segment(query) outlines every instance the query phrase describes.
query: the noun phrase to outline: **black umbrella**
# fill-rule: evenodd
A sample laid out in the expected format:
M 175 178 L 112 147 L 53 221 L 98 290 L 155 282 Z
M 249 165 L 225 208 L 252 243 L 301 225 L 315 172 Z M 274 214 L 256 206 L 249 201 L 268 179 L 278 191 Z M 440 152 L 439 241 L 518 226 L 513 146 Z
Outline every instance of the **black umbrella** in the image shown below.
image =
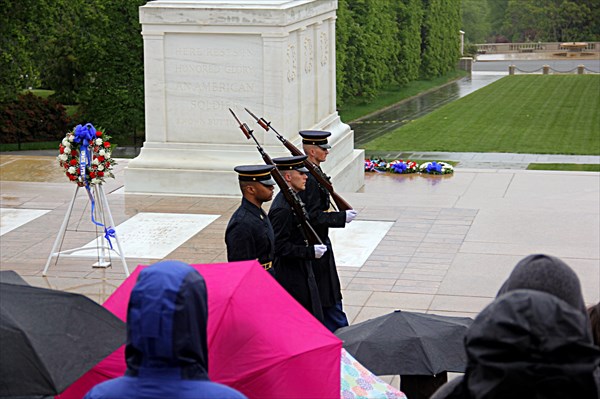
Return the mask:
M 395 312 L 336 330 L 336 335 L 344 341 L 343 347 L 362 364 L 376 375 L 434 375 L 445 371 L 464 372 L 466 364 L 466 355 L 463 341 L 465 333 L 473 320 L 466 317 L 453 317 L 396 310 Z
M 110 312 L 90 299 L 82 295 L 24 285 L 0 282 L 0 397 L 51 395 L 59 394 L 100 361 L 125 343 L 126 337 L 125 324 Z
M 8 283 L 20 285 L 29 285 L 21 276 L 14 271 L 12 270 L 0 270 L 0 282 L 4 283 Z

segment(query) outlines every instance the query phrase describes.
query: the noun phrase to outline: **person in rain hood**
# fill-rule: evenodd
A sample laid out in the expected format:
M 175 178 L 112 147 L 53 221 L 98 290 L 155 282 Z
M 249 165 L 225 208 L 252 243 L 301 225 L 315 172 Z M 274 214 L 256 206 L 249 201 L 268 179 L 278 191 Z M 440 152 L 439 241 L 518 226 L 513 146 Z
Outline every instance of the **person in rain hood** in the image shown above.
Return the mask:
M 84 399 L 158 398 L 205 399 L 213 398 L 226 399 L 245 399 L 246 397 L 237 391 L 224 385 L 211 382 L 208 377 L 207 321 L 208 315 L 206 286 L 203 277 L 194 269 L 185 263 L 177 261 L 162 261 L 142 270 L 130 297 L 127 319 L 127 342 L 125 352 L 127 370 L 124 376 L 97 385 L 88 392 Z
M 538 254 L 528 256 L 519 262 L 501 288 L 495 300 L 478 315 L 466 334 L 465 343 L 468 361 L 464 376 L 456 378 L 440 388 L 430 399 L 498 399 L 502 398 L 521 399 L 571 398 L 586 399 L 600 398 L 600 351 L 593 343 L 590 325 L 581 290 L 579 279 L 572 269 L 560 259 L 550 256 Z
M 600 347 L 600 302 L 587 308 L 588 312 L 592 329 L 592 332 L 594 343 L 596 346 Z

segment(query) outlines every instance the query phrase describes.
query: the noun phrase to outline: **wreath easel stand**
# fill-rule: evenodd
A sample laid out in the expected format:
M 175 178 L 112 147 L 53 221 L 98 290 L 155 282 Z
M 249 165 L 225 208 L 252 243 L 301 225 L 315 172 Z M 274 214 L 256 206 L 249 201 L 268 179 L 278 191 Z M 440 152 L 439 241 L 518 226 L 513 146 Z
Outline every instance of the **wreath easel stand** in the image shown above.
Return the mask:
M 57 258 L 62 254 L 69 254 L 91 249 L 83 247 L 61 251 L 61 248 L 79 189 L 84 187 L 90 202 L 92 223 L 98 227 L 103 228 L 104 236 L 99 236 L 95 240 L 98 262 L 92 266 L 104 268 L 111 266 L 110 250 L 118 253 L 123 265 L 125 275 L 129 277 L 129 272 L 119 240 L 113 227 L 114 223 L 106 195 L 102 187 L 105 177 L 114 177 L 111 166 L 116 163 L 111 157 L 111 152 L 110 136 L 95 128 L 90 122 L 84 125 L 77 125 L 73 131 L 67 133 L 59 146 L 59 154 L 57 159 L 69 180 L 78 183 L 45 266 L 42 275 L 46 276 L 48 269 L 53 258 Z M 115 240 L 118 251 L 113 248 L 111 238 Z M 100 223 L 95 219 L 99 215 Z M 105 219 L 108 215 L 108 224 Z
M 64 218 L 63 222 L 60 228 L 52 249 L 42 273 L 45 277 L 53 258 L 57 258 L 62 254 L 70 254 L 85 250 L 90 250 L 91 248 L 80 247 L 67 250 L 60 250 L 79 190 L 81 187 L 77 186 Z M 129 272 L 123 252 L 116 231 L 111 236 L 116 244 L 117 250 L 107 245 L 107 239 L 102 236 L 96 238 L 96 248 L 98 255 L 98 262 L 93 265 L 95 267 L 107 267 L 112 264 L 108 256 L 109 251 L 116 251 L 122 262 L 125 275 L 129 277 Z M 111 226 L 115 226 L 106 195 L 101 184 L 96 184 L 91 187 L 92 195 L 101 202 L 100 211 L 103 220 L 106 215 Z

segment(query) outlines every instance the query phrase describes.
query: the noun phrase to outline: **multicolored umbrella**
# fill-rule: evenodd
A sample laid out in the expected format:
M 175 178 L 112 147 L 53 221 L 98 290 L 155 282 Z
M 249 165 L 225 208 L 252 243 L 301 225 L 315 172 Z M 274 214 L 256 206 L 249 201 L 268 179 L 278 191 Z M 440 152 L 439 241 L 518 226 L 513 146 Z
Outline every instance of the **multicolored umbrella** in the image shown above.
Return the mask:
M 209 376 L 212 380 L 235 388 L 250 398 L 296 399 L 307 398 L 340 398 L 340 363 L 342 342 L 300 305 L 255 261 L 246 261 L 220 264 L 191 265 L 203 275 L 207 285 L 209 316 L 208 320 Z M 66 391 L 60 398 L 80 398 L 95 384 L 124 374 L 126 368 L 123 347 L 100 363 Z M 125 321 L 130 293 L 143 266 L 139 266 L 107 300 L 103 306 Z
M 344 349 L 342 349 L 341 368 L 341 399 L 360 399 L 364 398 L 375 399 L 407 399 L 406 395 L 392 386 L 388 384 L 372 373 L 355 359 Z

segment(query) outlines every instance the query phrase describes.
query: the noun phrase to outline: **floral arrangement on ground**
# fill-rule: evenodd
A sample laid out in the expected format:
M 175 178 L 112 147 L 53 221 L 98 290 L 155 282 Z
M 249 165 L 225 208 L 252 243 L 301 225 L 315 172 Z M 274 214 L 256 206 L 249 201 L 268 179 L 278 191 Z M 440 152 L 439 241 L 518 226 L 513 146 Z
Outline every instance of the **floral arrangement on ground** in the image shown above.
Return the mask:
M 413 161 L 400 159 L 398 160 L 387 161 L 383 159 L 375 158 L 365 160 L 365 172 L 386 172 L 402 174 L 418 173 L 429 174 L 436 174 L 440 175 L 445 174 L 450 174 L 454 172 L 453 166 L 445 162 L 436 161 L 426 162 L 420 165 Z
M 445 162 L 439 162 L 433 161 L 431 162 L 425 162 L 419 166 L 419 170 L 421 173 L 432 174 L 450 174 L 454 172 L 453 166 Z
M 57 159 L 61 167 L 69 180 L 75 182 L 81 187 L 87 185 L 102 184 L 107 176 L 114 178 L 113 167 L 116 163 L 111 157 L 112 153 L 112 146 L 110 142 L 111 137 L 101 130 L 97 130 L 90 122 L 84 125 L 78 125 L 71 131 L 66 134 L 59 146 L 59 154 Z

